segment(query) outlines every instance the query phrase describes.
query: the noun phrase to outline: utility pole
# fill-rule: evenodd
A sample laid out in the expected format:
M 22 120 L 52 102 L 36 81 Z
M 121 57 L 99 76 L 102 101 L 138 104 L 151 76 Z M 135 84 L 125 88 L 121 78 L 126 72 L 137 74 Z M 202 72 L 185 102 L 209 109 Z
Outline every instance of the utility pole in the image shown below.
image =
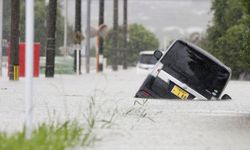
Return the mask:
M 87 32 L 86 47 L 86 73 L 89 73 L 90 71 L 90 37 L 91 39 L 90 34 L 90 26 L 91 10 L 91 0 L 87 0 Z
M 103 70 L 103 60 L 104 56 L 103 58 L 104 42 L 104 38 L 99 35 L 97 37 L 97 55 L 96 53 L 97 61 L 97 72 L 102 72 Z M 103 23 L 104 25 L 104 8 L 105 0 L 99 0 L 99 28 Z
M 54 77 L 54 73 L 55 57 L 55 41 L 56 23 L 56 18 L 57 4 L 57 0 L 50 0 L 49 3 L 49 11 L 47 25 L 48 23 L 47 29 L 48 27 L 47 34 L 47 39 L 46 56 L 46 67 L 45 76 L 48 77 Z
M 2 46 L 3 48 L 2 43 L 3 39 L 2 38 L 3 24 L 3 0 L 0 0 L 0 78 L 2 75 Z
M 112 42 L 113 40 L 112 45 L 112 69 L 113 71 L 117 71 L 118 69 L 117 58 L 118 42 L 118 0 L 114 0 L 113 3 L 113 31 Z
M 9 79 L 14 81 L 19 80 L 19 28 L 20 10 L 20 0 L 11 0 L 11 31 L 10 48 L 10 58 L 9 75 Z
M 124 42 L 123 57 L 123 69 L 127 69 L 127 49 L 128 51 L 127 46 L 127 25 L 128 27 L 127 22 L 127 0 L 124 0 L 124 4 L 123 7 L 124 5 L 123 13 L 124 17 L 123 15 L 123 38 Z
M 26 44 L 25 55 L 26 60 L 25 65 L 25 109 L 26 119 L 25 123 L 26 131 L 25 135 L 27 139 L 30 139 L 32 134 L 33 122 L 33 106 L 32 102 L 33 92 L 33 66 L 34 48 L 33 49 L 34 41 L 34 0 L 26 0 L 25 17 L 26 15 L 25 26 L 25 40 Z
M 68 17 L 68 0 L 64 0 L 65 8 L 65 10 L 64 14 L 65 12 L 64 25 L 64 48 L 65 52 L 64 50 L 64 56 L 67 56 L 68 55 L 67 44 L 67 29 L 68 23 L 67 25 Z
M 75 30 L 74 41 L 75 45 L 74 58 L 74 70 L 78 75 L 81 74 L 81 41 L 83 40 L 83 36 L 81 30 L 81 0 L 76 0 L 75 3 Z

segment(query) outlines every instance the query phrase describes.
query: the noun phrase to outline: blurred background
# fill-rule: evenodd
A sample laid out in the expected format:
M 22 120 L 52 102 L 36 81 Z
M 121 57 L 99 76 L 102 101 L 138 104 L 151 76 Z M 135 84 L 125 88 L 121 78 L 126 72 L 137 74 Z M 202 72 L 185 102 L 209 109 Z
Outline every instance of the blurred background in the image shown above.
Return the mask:
M 88 19 L 88 0 L 82 0 L 79 4 L 81 5 L 79 21 L 81 26 L 80 31 L 83 38 L 80 40 L 81 50 L 82 67 L 84 67 L 86 51 L 88 51 L 90 58 L 90 70 L 96 70 L 99 66 L 98 72 L 110 66 L 115 70 L 121 66 L 124 68 L 136 66 L 139 56 L 139 52 L 147 50 L 153 50 L 158 49 L 163 50 L 167 49 L 168 45 L 176 39 L 182 39 L 187 40 L 200 46 L 220 59 L 233 70 L 233 78 L 238 79 L 248 79 L 249 65 L 249 40 L 247 40 L 249 36 L 249 2 L 245 0 L 235 1 L 237 0 L 125 0 L 90 0 L 90 15 L 91 36 L 89 48 L 86 48 L 87 42 L 86 34 Z M 75 73 L 72 65 L 76 64 L 74 53 L 76 49 L 76 43 L 75 41 L 77 21 L 76 4 L 77 0 L 62 0 L 57 2 L 55 42 L 55 65 L 55 73 Z M 40 56 L 40 63 L 41 73 L 44 73 L 46 66 L 46 48 L 48 29 L 49 0 L 35 0 L 35 41 L 41 43 Z M 3 56 L 7 55 L 8 44 L 10 40 L 11 26 L 11 1 L 5 0 L 3 2 Z M 20 1 L 20 24 L 19 28 L 20 32 L 19 42 L 24 42 L 24 7 L 24 2 Z M 105 25 L 105 37 L 102 37 L 101 47 L 100 44 L 100 36 L 96 34 L 101 24 Z M 67 30 L 64 28 L 66 18 Z M 67 61 L 64 60 L 67 56 Z M 64 71 L 60 70 L 66 68 Z

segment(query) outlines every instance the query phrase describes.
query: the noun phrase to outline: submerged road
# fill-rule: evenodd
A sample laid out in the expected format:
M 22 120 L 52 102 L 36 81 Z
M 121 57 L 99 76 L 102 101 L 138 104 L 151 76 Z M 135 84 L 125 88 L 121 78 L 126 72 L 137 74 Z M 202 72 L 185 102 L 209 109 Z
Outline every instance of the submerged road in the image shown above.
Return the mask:
M 61 121 L 71 119 L 77 119 L 84 122 L 84 117 L 91 112 L 95 117 L 98 123 L 94 130 L 95 133 L 100 140 L 88 149 L 105 150 L 119 149 L 126 150 L 164 150 L 168 149 L 185 150 L 236 150 L 234 149 L 246 150 L 250 148 L 250 82 L 238 81 L 231 81 L 225 91 L 232 96 L 233 100 L 223 101 L 192 101 L 170 100 L 152 100 L 134 99 L 133 96 L 141 84 L 145 77 L 137 75 L 135 69 L 130 69 L 126 71 L 111 72 L 111 70 L 101 74 L 84 74 L 80 76 L 72 75 L 57 75 L 52 79 L 48 79 L 43 76 L 34 79 L 34 121 L 35 125 L 41 122 L 49 122 L 53 120 Z M 17 82 L 11 82 L 5 77 L 0 80 L 0 130 L 10 132 L 21 130 L 23 126 L 24 117 L 24 78 Z M 90 104 L 95 107 L 90 110 Z M 106 120 L 105 124 L 103 120 Z

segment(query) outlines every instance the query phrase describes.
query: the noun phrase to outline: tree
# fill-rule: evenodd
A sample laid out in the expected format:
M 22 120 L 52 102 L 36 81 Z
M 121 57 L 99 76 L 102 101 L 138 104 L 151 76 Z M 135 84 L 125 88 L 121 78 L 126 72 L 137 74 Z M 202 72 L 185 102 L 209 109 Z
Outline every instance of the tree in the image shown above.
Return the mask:
M 228 0 L 214 0 L 212 3 L 212 11 L 214 12 L 213 23 L 207 30 L 207 38 L 203 39 L 201 44 L 203 48 L 207 49 L 210 52 L 231 68 L 233 72 L 233 78 L 239 78 L 240 74 L 246 70 L 248 65 L 243 56 L 243 54 L 246 55 L 244 48 L 244 44 L 243 44 L 245 40 L 244 36 L 248 26 L 244 22 L 245 15 L 242 3 L 242 1 Z
M 137 24 L 133 24 L 129 26 L 129 28 L 128 33 L 129 39 L 127 47 L 128 47 L 127 56 L 127 61 L 129 66 L 134 65 L 139 55 L 139 52 L 145 50 L 154 50 L 158 48 L 159 46 L 159 41 L 153 33 L 148 30 L 142 25 Z M 108 62 L 109 64 L 112 63 L 112 51 L 110 51 L 112 48 L 112 38 L 113 30 L 110 30 L 108 33 L 107 37 L 105 39 L 105 51 L 104 55 L 108 58 Z M 124 46 L 124 42 L 123 27 L 119 27 L 118 29 L 117 42 L 117 47 L 122 47 Z M 119 60 L 121 60 L 124 58 L 118 57 Z
M 136 24 L 132 24 L 134 25 L 130 25 L 129 30 L 129 40 L 128 49 L 129 47 L 128 53 L 130 53 L 130 55 L 128 57 L 128 62 L 135 62 L 137 59 L 139 52 L 145 50 L 154 50 L 158 48 L 159 46 L 159 41 L 155 35 L 144 27 L 144 26 Z
M 222 61 L 233 69 L 234 77 L 237 78 L 243 70 L 247 69 L 250 67 L 249 64 L 245 63 L 243 58 L 242 55 L 244 53 L 243 48 L 243 44 L 239 43 L 239 42 L 244 40 L 243 34 L 246 30 L 246 26 L 243 24 L 238 24 L 240 25 L 236 25 L 228 29 L 224 35 L 218 39 L 217 43 L 218 49 L 217 54 L 219 59 L 224 60 Z
M 250 1 L 248 0 L 241 0 L 243 9 L 244 11 L 244 15 L 242 20 L 242 24 L 246 25 L 245 26 L 245 28 L 243 32 L 243 39 L 242 43 L 243 47 L 241 53 L 242 61 L 245 62 L 244 65 L 245 72 L 249 73 L 250 71 Z
M 55 56 L 55 42 L 56 22 L 56 18 L 57 4 L 57 0 L 50 0 L 49 3 L 49 8 L 48 21 L 47 40 L 46 57 L 46 67 L 45 76 L 48 77 L 52 77 L 54 76 L 54 72 Z
M 18 0 L 12 0 L 11 3 L 11 29 L 10 46 L 10 58 L 9 75 L 9 79 L 12 80 L 18 80 L 19 78 L 19 30 L 20 8 L 20 1 Z
M 248 15 L 250 14 L 250 1 L 248 0 L 240 0 L 244 9 L 245 13 Z
M 208 28 L 207 33 L 207 38 L 206 49 L 208 49 L 212 54 L 217 55 L 216 53 L 218 48 L 217 44 L 216 44 L 219 38 L 223 36 L 229 28 L 239 23 L 243 14 L 243 13 L 240 1 L 230 0 L 214 0 L 212 3 L 212 7 L 211 9 L 214 13 L 213 21 L 213 25 Z

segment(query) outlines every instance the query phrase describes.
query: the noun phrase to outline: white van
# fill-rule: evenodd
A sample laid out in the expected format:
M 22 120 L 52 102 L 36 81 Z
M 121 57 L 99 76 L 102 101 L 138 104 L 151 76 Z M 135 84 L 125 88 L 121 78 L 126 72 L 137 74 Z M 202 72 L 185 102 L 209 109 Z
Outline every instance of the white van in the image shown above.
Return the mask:
M 136 68 L 137 68 L 137 74 L 146 74 L 150 73 L 157 62 L 157 60 L 154 56 L 154 51 L 142 51 L 139 53 L 139 57 Z
M 231 99 L 229 95 L 225 94 L 226 95 L 221 96 L 227 84 L 231 77 L 231 69 L 225 65 L 213 56 L 204 50 L 190 43 L 186 42 L 182 40 L 177 40 L 163 53 L 160 51 L 155 51 L 154 55 L 158 61 L 153 70 L 147 77 L 134 97 L 143 98 L 155 98 L 178 99 L 184 99 L 182 100 L 191 99 Z

